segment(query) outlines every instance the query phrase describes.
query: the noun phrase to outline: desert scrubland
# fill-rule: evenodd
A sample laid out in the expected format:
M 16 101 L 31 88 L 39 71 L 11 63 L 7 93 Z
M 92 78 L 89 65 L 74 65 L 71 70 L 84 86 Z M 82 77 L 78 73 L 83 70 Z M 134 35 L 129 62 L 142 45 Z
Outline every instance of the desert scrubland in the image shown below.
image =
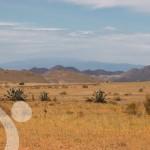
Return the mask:
M 22 89 L 27 96 L 26 101 L 31 106 L 33 113 L 32 119 L 25 123 L 19 123 L 14 121 L 18 129 L 20 138 L 20 150 L 149 150 L 150 146 L 150 117 L 145 109 L 144 104 L 145 100 L 148 99 L 150 92 L 150 82 L 121 83 L 111 83 L 90 84 L 83 85 L 83 84 L 54 85 L 46 84 L 28 84 L 22 85 L 6 83 L 8 84 L 0 84 L 0 96 L 1 98 L 0 105 L 11 118 L 11 107 L 15 102 L 4 97 L 4 96 L 10 88 L 15 87 Z M 98 90 L 99 88 L 106 93 L 106 103 L 97 103 L 88 101 L 92 95 L 94 91 Z M 0 125 L 0 149 L 4 149 L 6 142 L 6 137 L 4 129 L 2 125 Z M 49 97 L 49 101 L 41 101 L 39 97 L 41 92 L 46 91 Z

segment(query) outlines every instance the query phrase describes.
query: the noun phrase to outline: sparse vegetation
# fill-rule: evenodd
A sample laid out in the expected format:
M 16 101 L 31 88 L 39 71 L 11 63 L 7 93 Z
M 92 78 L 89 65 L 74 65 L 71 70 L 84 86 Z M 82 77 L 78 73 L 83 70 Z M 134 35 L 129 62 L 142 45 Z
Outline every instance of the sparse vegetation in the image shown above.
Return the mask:
M 121 101 L 121 97 L 120 96 L 116 96 L 112 99 L 115 101 Z
M 66 85 L 62 85 L 62 89 L 63 88 L 67 89 L 69 87 Z
M 92 97 L 87 99 L 86 101 L 89 102 L 102 103 L 106 103 L 106 96 L 107 96 L 105 92 L 101 90 L 96 90 L 98 91 L 95 91 Z
M 88 85 L 84 85 L 81 87 L 85 88 L 88 88 Z
M 8 99 L 14 101 L 25 101 L 27 97 L 24 93 L 24 91 L 22 89 L 18 88 L 12 88 L 8 90 L 6 95 L 4 96 Z
M 131 103 L 127 105 L 126 108 L 125 112 L 129 114 L 130 115 L 137 115 L 138 113 L 138 108 L 136 103 Z
M 131 96 L 133 94 L 129 93 L 125 93 L 124 96 Z
M 94 99 L 95 97 L 94 102 L 99 103 L 106 103 L 106 96 L 107 96 L 105 92 L 101 90 L 99 90 L 95 92 L 94 95 Z
M 142 88 L 141 88 L 137 91 L 142 92 L 145 90 Z
M 141 83 L 137 82 L 138 83 L 110 83 L 112 84 L 101 83 L 101 85 L 92 86 L 88 85 L 91 88 L 82 88 L 83 83 L 78 85 L 69 85 L 68 89 L 62 88 L 62 85 L 58 84 L 59 88 L 60 89 L 48 88 L 48 84 L 39 85 L 37 84 L 29 83 L 22 87 L 17 84 L 28 96 L 28 102 L 32 109 L 33 115 L 30 121 L 24 126 L 16 125 L 21 134 L 20 135 L 24 141 L 20 143 L 20 149 L 46 149 L 50 145 L 54 149 L 60 149 L 61 145 L 63 149 L 67 149 L 71 147 L 72 150 L 77 149 L 94 149 L 99 148 L 120 150 L 125 149 L 133 149 L 137 148 L 142 149 L 146 149 L 150 147 L 149 136 L 150 125 L 149 127 L 150 117 L 145 114 L 150 114 L 150 96 L 146 94 L 146 100 L 143 95 L 150 89 L 149 84 L 145 82 Z M 7 114 L 11 116 L 11 109 L 14 102 L 8 101 L 7 102 L 5 97 L 4 101 L 0 100 L 0 106 Z M 92 96 L 92 91 L 99 89 L 104 93 L 105 100 L 107 104 L 95 103 L 97 98 L 98 101 L 100 96 L 95 91 Z M 42 91 L 49 93 L 50 101 L 40 101 L 39 96 Z M 5 143 L 5 134 L 3 128 L 0 128 L 0 133 L 2 138 L 0 138 L 0 143 Z M 8 90 L 2 83 L 1 88 L 0 97 L 3 97 L 4 93 Z M 144 93 L 139 93 L 138 89 L 142 87 L 146 89 Z M 60 95 L 60 93 L 65 91 L 68 94 L 64 96 Z M 16 86 L 16 84 L 8 83 L 8 87 Z M 70 141 L 70 137 L 74 137 L 76 138 Z M 4 149 L 4 146 L 0 145 L 0 149 Z M 83 102 L 86 98 L 89 103 Z M 40 87 L 39 89 L 35 89 L 36 85 Z M 40 142 L 36 140 L 40 138 Z M 102 141 L 100 140 L 103 134 Z M 133 102 L 135 104 L 128 104 Z M 90 139 L 94 139 L 93 141 Z
M 19 85 L 22 86 L 26 84 L 24 82 L 20 82 Z
M 60 95 L 64 95 L 63 96 L 68 94 L 66 93 L 68 92 L 64 91 L 60 93 Z
M 43 101 L 49 101 L 50 99 L 47 92 L 42 92 L 40 95 L 40 100 Z
M 119 96 L 121 94 L 117 93 L 112 94 L 115 96 Z
M 146 101 L 144 103 L 145 110 L 148 115 L 150 115 L 150 95 L 146 95 Z

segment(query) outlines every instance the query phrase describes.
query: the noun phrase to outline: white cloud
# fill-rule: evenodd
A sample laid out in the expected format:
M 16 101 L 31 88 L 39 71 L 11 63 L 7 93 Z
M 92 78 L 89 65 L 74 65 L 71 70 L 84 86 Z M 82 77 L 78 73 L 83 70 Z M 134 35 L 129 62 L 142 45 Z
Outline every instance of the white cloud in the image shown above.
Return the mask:
M 73 3 L 78 5 L 82 5 L 89 6 L 95 8 L 104 8 L 119 7 L 127 7 L 137 10 L 141 11 L 150 12 L 150 0 L 64 0 L 62 1 Z
M 103 30 L 112 32 L 114 31 L 117 31 L 117 28 L 112 26 L 107 26 L 103 28 L 105 29 Z
M 118 62 L 139 63 L 144 63 L 142 64 L 150 63 L 149 57 L 150 55 L 150 33 L 126 33 L 112 32 L 102 33 L 98 31 L 92 32 L 94 31 L 73 31 L 68 29 L 54 28 L 47 28 L 31 27 L 23 25 L 16 25 L 15 27 L 10 26 L 6 28 L 0 27 L 0 61 L 10 61 L 15 60 L 32 58 L 41 57 L 55 56 L 72 57 L 85 60 L 94 60 L 108 62 L 113 62 L 120 63 Z

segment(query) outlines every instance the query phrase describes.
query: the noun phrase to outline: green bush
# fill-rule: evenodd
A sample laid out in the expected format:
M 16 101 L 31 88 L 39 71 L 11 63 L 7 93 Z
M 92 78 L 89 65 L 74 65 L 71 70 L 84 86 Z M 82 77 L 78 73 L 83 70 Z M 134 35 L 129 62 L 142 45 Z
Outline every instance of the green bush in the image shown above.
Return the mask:
M 50 99 L 47 92 L 42 92 L 40 95 L 40 100 L 43 101 L 49 101 Z
M 18 88 L 12 88 L 8 90 L 6 95 L 5 96 L 7 99 L 15 101 L 25 101 L 27 96 L 25 95 L 23 90 Z

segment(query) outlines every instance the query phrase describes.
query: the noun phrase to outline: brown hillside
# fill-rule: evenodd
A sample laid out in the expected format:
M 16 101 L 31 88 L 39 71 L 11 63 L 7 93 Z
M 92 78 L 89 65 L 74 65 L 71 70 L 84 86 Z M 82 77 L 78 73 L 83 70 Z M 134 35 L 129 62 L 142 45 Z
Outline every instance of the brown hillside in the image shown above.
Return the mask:
M 57 69 L 53 69 L 47 72 L 43 75 L 48 82 L 55 83 L 86 83 L 97 82 L 95 81 L 97 80 L 92 77 L 88 75 L 86 75 L 82 73 L 71 70 L 63 69 L 59 69 L 55 68 Z
M 37 74 L 35 74 L 29 71 L 24 71 L 8 70 L 2 70 L 1 68 L 0 73 L 0 82 L 26 82 L 30 83 L 34 82 L 39 83 L 45 83 L 46 81 L 43 77 Z
M 150 81 L 150 66 L 146 66 L 146 67 L 139 69 L 132 69 L 122 74 L 118 77 L 113 79 L 113 81 L 128 82 L 144 81 Z

